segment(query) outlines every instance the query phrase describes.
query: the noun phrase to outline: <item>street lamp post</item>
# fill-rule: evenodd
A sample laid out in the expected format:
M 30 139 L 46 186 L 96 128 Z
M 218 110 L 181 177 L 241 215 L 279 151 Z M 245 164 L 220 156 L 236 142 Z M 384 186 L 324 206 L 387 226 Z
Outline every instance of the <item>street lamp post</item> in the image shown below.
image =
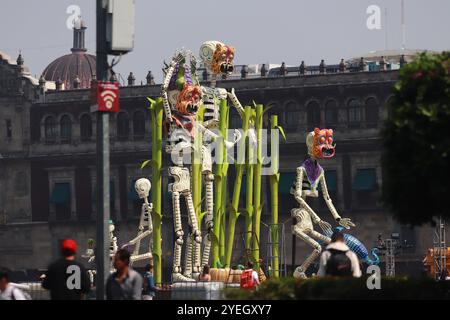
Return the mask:
M 99 301 L 105 299 L 105 284 L 110 271 L 109 229 L 110 211 L 110 165 L 109 142 L 109 113 L 105 112 L 97 112 L 97 180 L 97 242 L 96 263 L 97 269 L 96 296 Z M 108 71 L 106 33 L 107 9 L 108 0 L 97 0 L 97 40 L 96 57 L 97 55 L 96 73 L 98 81 L 107 81 Z

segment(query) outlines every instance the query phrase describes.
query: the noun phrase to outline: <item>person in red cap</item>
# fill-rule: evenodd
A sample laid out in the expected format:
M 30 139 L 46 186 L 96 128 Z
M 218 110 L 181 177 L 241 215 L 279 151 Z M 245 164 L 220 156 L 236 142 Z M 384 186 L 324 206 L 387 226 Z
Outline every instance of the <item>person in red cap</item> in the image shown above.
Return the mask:
M 76 261 L 77 245 L 76 241 L 71 239 L 64 239 L 61 244 L 61 248 L 62 258 L 53 263 L 49 266 L 42 284 L 44 288 L 50 291 L 51 299 L 54 300 L 83 300 L 90 290 L 90 282 L 86 270 L 82 264 Z

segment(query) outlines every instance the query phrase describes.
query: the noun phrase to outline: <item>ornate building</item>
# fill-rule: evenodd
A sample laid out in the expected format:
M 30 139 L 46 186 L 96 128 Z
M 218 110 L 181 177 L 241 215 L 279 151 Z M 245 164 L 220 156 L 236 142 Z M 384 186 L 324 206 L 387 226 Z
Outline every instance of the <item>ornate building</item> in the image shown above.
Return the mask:
M 45 267 L 57 255 L 58 240 L 71 236 L 80 242 L 81 251 L 87 248 L 87 239 L 95 237 L 95 216 L 96 115 L 90 112 L 89 84 L 95 69 L 95 57 L 87 54 L 84 45 L 84 25 L 74 31 L 74 43 L 72 54 L 57 59 L 46 68 L 40 80 L 34 79 L 25 67 L 22 55 L 15 62 L 0 52 L 0 239 L 0 264 L 15 269 L 33 269 Z M 254 101 L 273 106 L 270 112 L 278 115 L 280 123 L 286 131 L 287 140 L 280 145 L 280 221 L 285 222 L 286 261 L 288 265 L 298 263 L 309 250 L 303 243 L 294 243 L 290 234 L 290 209 L 296 204 L 289 192 L 296 170 L 306 154 L 305 137 L 307 132 L 316 126 L 334 128 L 338 151 L 333 159 L 323 162 L 333 200 L 342 216 L 348 216 L 358 224 L 352 232 L 369 247 L 373 246 L 379 234 L 388 237 L 395 232 L 414 247 L 403 251 L 398 261 L 406 261 L 400 267 L 418 272 L 422 255 L 432 243 L 431 228 L 410 229 L 395 222 L 382 206 L 379 199 L 382 180 L 380 131 L 392 93 L 391 89 L 398 76 L 398 71 L 385 67 L 369 71 L 363 67 L 347 68 L 341 65 L 326 66 L 323 60 L 320 66 L 280 67 L 285 69 L 272 71 L 262 68 L 260 75 L 236 77 L 222 80 L 220 87 L 234 88 L 244 105 Z M 149 177 L 150 170 L 140 170 L 140 164 L 151 157 L 150 120 L 146 97 L 156 97 L 161 91 L 150 76 L 146 85 L 134 85 L 134 80 L 121 88 L 121 111 L 111 116 L 111 216 L 116 225 L 119 245 L 132 237 L 136 229 L 141 204 L 133 188 L 134 180 L 144 176 Z M 171 207 L 167 190 L 168 174 L 164 171 L 163 239 L 172 239 Z M 163 264 L 170 268 L 173 241 L 163 241 Z M 312 205 L 326 221 L 332 219 L 322 202 L 318 199 Z M 236 259 L 243 255 L 241 237 L 236 235 Z M 263 201 L 270 201 L 268 182 L 263 178 Z M 233 109 L 230 118 L 231 127 L 239 127 L 240 123 L 238 116 Z M 270 223 L 270 206 L 265 205 L 263 215 L 263 222 Z M 261 242 L 264 249 L 267 231 L 263 226 Z M 233 169 L 231 165 L 229 180 L 232 187 Z

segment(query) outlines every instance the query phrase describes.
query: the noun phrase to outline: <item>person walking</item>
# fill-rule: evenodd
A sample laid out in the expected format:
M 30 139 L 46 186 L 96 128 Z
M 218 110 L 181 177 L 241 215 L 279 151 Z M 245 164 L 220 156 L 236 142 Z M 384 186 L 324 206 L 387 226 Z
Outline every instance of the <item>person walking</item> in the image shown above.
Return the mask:
M 10 283 L 9 272 L 6 270 L 0 270 L 0 300 L 28 300 L 24 292 Z
M 106 285 L 106 296 L 107 300 L 141 300 L 143 284 L 143 277 L 129 266 L 130 260 L 130 253 L 124 249 L 119 249 L 114 256 L 114 267 L 117 271 L 109 276 Z
M 153 272 L 153 265 L 149 264 L 147 264 L 145 268 L 144 280 L 143 285 L 142 296 L 142 300 L 153 300 L 156 295 L 156 293 L 158 289 L 155 285 L 155 282 Z
M 330 245 L 329 243 L 325 251 L 321 254 L 319 269 L 317 275 L 320 277 L 326 276 L 349 277 L 355 277 L 359 278 L 362 275 L 358 258 L 354 252 L 350 251 L 349 247 L 345 243 L 344 236 L 342 232 L 337 231 L 332 234 Z
M 42 283 L 42 287 L 50 291 L 51 300 L 83 300 L 90 291 L 90 283 L 88 275 L 84 266 L 76 260 L 77 244 L 73 239 L 64 239 L 61 244 L 61 250 L 62 258 L 56 261 L 49 266 Z

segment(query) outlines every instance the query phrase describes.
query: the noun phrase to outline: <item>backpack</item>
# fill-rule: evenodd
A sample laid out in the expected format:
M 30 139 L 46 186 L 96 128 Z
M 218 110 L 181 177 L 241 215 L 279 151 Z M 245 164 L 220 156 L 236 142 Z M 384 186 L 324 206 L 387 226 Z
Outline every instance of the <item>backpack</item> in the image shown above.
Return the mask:
M 326 265 L 326 275 L 333 276 L 352 276 L 352 266 L 351 261 L 346 254 L 349 251 L 343 251 L 331 249 L 326 250 L 331 253 Z
M 256 286 L 255 285 L 252 275 L 253 271 L 252 269 L 247 269 L 242 272 L 241 277 L 240 283 L 240 287 L 244 289 L 251 289 Z

